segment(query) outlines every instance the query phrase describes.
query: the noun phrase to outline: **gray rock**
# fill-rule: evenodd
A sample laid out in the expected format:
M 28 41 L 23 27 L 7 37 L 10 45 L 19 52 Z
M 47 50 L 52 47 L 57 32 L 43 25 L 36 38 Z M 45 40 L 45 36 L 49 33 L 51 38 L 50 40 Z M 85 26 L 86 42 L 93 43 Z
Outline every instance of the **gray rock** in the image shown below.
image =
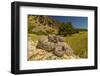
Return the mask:
M 59 57 L 63 56 L 65 52 L 65 51 L 62 46 L 57 45 L 54 50 L 54 54 Z
M 66 47 L 64 42 L 58 42 L 55 46 L 54 53 L 55 55 L 60 57 L 63 56 L 66 51 L 66 48 L 68 47 Z
M 58 42 L 64 42 L 64 37 L 58 36 L 56 37 Z
M 68 55 L 72 54 L 73 53 L 71 48 L 64 42 L 64 38 L 60 36 L 53 35 L 49 35 L 48 38 L 40 39 L 38 41 L 37 48 L 42 49 L 48 51 L 53 51 L 53 52 L 56 56 L 60 57 L 64 55 L 64 53 Z
M 53 35 L 48 35 L 48 41 L 51 42 L 57 43 L 58 42 L 64 42 L 64 37 Z
M 42 49 L 47 51 L 51 51 L 54 50 L 55 43 L 51 42 L 48 42 L 48 39 L 44 40 L 39 40 L 37 46 L 37 48 Z
M 48 40 L 49 42 L 53 42 L 56 43 L 57 42 L 56 35 L 48 35 Z

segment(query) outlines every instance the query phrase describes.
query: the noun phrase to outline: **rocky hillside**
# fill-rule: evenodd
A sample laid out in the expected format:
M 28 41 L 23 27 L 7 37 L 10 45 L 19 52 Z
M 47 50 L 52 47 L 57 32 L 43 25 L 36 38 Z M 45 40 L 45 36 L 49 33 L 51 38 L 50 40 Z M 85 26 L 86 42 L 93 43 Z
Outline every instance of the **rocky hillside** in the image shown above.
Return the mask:
M 45 50 L 36 48 L 34 45 L 37 44 L 37 40 L 36 42 L 31 41 L 27 42 L 30 44 L 28 45 L 32 48 L 29 48 L 28 53 L 28 61 L 37 60 L 56 60 L 69 59 L 79 59 L 79 56 L 75 55 L 76 54 L 69 55 L 65 53 L 64 52 L 63 56 L 60 57 L 54 54 L 53 51 L 49 52 Z
M 47 33 L 52 34 L 57 34 L 58 30 L 59 23 L 55 20 L 52 18 L 48 16 L 42 16 L 38 15 L 40 16 L 36 15 L 38 16 L 30 15 L 28 17 L 28 31 L 29 33 L 42 34 L 49 34 Z
M 80 57 L 74 54 L 72 49 L 71 48 L 67 43 L 63 42 L 63 39 L 61 37 L 55 36 L 56 37 L 58 41 L 56 43 L 55 41 L 55 37 L 54 39 L 52 35 L 51 37 L 48 38 L 46 37 L 43 38 L 42 36 L 43 39 L 33 41 L 31 37 L 29 37 L 28 44 L 28 61 L 35 60 L 57 60 L 61 59 L 59 60 L 64 59 L 77 59 Z M 59 37 L 59 41 L 58 39 Z
M 74 54 L 74 50 L 66 43 L 68 42 L 65 42 L 65 40 L 64 36 L 62 36 L 62 34 L 66 34 L 67 32 L 67 35 L 69 31 L 71 32 L 73 32 L 71 29 L 70 31 L 69 28 L 72 29 L 74 28 L 68 27 L 72 25 L 70 24 L 64 24 L 64 23 L 62 24 L 54 19 L 50 16 L 46 16 L 38 15 L 37 16 L 33 15 L 29 15 L 28 18 L 28 61 L 35 60 L 50 60 L 65 59 L 76 59 L 80 57 Z M 61 28 L 59 27 L 62 26 Z M 61 35 L 59 35 L 60 33 Z

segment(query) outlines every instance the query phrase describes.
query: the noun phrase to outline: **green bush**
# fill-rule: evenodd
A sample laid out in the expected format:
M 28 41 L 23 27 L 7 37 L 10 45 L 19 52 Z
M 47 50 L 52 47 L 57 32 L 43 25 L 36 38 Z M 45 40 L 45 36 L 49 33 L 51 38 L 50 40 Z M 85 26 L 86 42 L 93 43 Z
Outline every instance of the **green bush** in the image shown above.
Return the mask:
M 69 23 L 60 23 L 58 34 L 61 35 L 65 36 L 70 35 L 71 35 L 77 32 L 78 34 L 78 31 L 76 31 L 71 22 L 67 22 Z

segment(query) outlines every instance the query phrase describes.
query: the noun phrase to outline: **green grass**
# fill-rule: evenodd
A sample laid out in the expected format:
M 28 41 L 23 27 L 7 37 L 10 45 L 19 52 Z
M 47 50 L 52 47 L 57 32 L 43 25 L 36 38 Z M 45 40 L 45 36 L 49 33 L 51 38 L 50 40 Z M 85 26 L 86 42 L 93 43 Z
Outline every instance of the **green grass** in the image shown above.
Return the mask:
M 80 32 L 76 34 L 74 34 L 71 36 L 69 36 L 65 37 L 65 42 L 69 44 L 72 49 L 73 49 L 75 54 L 76 54 L 80 57 L 83 58 L 87 58 L 88 56 L 88 48 L 87 50 L 88 46 L 88 37 L 87 39 L 88 35 L 87 34 L 89 33 L 86 32 Z

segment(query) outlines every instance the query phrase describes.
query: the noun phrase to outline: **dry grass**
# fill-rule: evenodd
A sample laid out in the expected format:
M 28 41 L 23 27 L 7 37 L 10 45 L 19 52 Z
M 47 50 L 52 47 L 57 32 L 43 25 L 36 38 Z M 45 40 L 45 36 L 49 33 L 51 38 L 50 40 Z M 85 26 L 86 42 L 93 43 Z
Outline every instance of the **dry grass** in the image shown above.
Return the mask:
M 65 37 L 65 42 L 69 44 L 74 51 L 74 53 L 81 57 L 82 58 L 87 58 L 88 56 L 88 48 L 87 50 L 88 46 L 88 40 L 87 36 L 88 38 L 88 33 L 86 32 L 80 32 L 76 34 L 74 34 L 71 36 Z

